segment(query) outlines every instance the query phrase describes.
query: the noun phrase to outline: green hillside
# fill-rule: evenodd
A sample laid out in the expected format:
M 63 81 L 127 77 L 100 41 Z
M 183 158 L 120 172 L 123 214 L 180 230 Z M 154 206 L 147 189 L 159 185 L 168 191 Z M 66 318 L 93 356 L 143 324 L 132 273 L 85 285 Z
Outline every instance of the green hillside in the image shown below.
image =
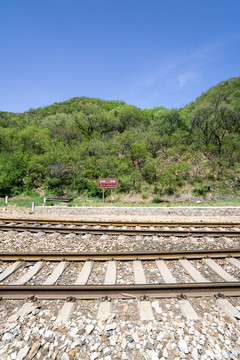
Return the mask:
M 188 194 L 210 198 L 238 197 L 240 189 L 240 77 L 224 81 L 210 89 L 184 108 L 171 110 L 161 107 L 150 109 L 140 109 L 121 101 L 106 101 L 94 98 L 74 98 L 42 108 L 32 109 L 24 113 L 0 112 L 0 197 L 42 190 L 49 194 L 58 194 L 71 193 L 77 196 L 83 194 L 93 197 L 100 197 L 102 192 L 97 189 L 96 180 L 101 177 L 117 177 L 119 181 L 118 195 L 129 193 L 140 194 L 145 201 L 149 199 L 160 202 L 162 197 Z

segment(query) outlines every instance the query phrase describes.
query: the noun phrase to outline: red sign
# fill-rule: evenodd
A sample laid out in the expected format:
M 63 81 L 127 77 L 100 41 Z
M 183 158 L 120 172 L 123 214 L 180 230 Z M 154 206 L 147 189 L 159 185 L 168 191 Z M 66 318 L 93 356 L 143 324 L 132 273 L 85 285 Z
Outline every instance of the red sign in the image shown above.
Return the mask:
M 118 184 L 118 180 L 115 178 L 106 178 L 102 179 L 98 179 L 98 188 L 103 188 L 101 189 L 108 188 L 117 188 Z

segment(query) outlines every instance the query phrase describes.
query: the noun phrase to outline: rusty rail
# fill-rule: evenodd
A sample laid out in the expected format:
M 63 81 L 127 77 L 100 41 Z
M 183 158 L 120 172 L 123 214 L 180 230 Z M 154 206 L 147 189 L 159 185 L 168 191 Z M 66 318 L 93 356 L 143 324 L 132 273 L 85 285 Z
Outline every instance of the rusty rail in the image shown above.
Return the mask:
M 172 227 L 183 226 L 187 227 L 191 226 L 198 227 L 203 227 L 207 226 L 212 227 L 227 227 L 240 226 L 240 222 L 184 222 L 178 221 L 180 222 L 146 222 L 142 221 L 138 222 L 134 221 L 103 221 L 71 220 L 66 220 L 32 219 L 10 218 L 0 218 L 0 222 L 11 223 L 11 222 L 20 223 L 26 222 L 29 223 L 50 224 L 81 225 L 90 225 L 97 226 L 95 225 L 106 226 L 112 226 L 110 225 L 119 226 L 143 226 L 147 227 L 154 226 L 165 226 Z
M 43 252 L 35 253 L 25 253 L 21 252 L 17 253 L 16 252 L 0 253 L 0 260 L 7 261 L 15 261 L 19 260 L 30 261 L 37 261 L 42 259 L 46 261 L 59 261 L 63 260 L 76 261 L 84 261 L 88 260 L 99 261 L 106 261 L 110 260 L 123 261 L 130 261 L 138 259 L 141 260 L 156 260 L 160 259 L 167 260 L 177 260 L 182 258 L 191 259 L 201 259 L 205 257 L 218 258 L 225 258 L 230 256 L 235 257 L 240 257 L 240 249 L 210 249 L 206 250 L 191 250 L 183 251 L 185 250 L 169 251 L 155 251 L 133 252 L 106 252 L 102 253 L 84 252 L 80 253 L 76 252 L 68 253 L 70 252 L 47 253 Z
M 150 298 L 165 298 L 176 297 L 183 294 L 184 295 L 193 297 L 212 296 L 220 293 L 226 296 L 240 296 L 240 282 L 225 282 L 221 283 L 179 283 L 175 284 L 133 285 L 98 285 L 76 286 L 77 285 L 55 286 L 29 285 L 23 286 L 6 285 L 0 287 L 0 296 L 3 299 L 25 299 L 29 297 L 34 296 L 39 299 L 66 299 L 71 296 L 77 299 L 99 299 L 106 296 L 113 298 L 138 298 L 143 296 L 147 296 Z

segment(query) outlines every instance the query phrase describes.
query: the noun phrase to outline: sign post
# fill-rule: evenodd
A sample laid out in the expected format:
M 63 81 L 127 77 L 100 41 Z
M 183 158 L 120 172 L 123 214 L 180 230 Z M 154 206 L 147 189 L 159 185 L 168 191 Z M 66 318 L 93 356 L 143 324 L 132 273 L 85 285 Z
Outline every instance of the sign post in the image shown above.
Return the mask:
M 111 203 L 113 202 L 112 189 L 117 188 L 118 184 L 118 180 L 115 178 L 105 178 L 101 179 L 98 179 L 98 187 L 99 189 L 103 189 L 103 204 L 104 202 L 104 189 L 111 189 Z

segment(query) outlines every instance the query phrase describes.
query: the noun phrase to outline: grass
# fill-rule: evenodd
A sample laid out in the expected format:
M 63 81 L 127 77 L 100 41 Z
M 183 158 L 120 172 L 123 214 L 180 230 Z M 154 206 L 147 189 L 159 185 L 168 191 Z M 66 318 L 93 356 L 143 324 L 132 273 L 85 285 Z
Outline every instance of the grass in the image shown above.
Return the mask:
M 163 202 L 158 204 L 142 200 L 141 202 L 126 202 L 115 201 L 112 205 L 109 198 L 103 205 L 102 199 L 98 198 L 75 198 L 72 202 L 68 203 L 49 202 L 45 204 L 45 206 L 51 206 L 55 205 L 64 206 L 87 206 L 100 207 L 102 206 L 106 207 L 110 206 L 117 207 L 166 207 L 197 206 L 201 207 L 206 206 L 240 206 L 240 199 L 230 200 L 226 200 L 208 201 L 204 200 L 200 203 L 192 202 Z M 44 197 L 36 196 L 21 196 L 13 198 L 9 198 L 9 204 L 21 207 L 32 208 L 32 202 L 34 202 L 36 206 L 43 206 L 44 204 Z M 0 207 L 5 207 L 5 199 L 0 198 Z
M 15 205 L 21 207 L 32 208 L 32 202 L 36 202 L 35 203 L 36 206 L 40 206 L 43 205 L 43 199 L 45 198 L 38 196 L 31 196 L 33 197 L 28 196 L 24 197 L 25 196 L 20 196 L 22 197 L 10 198 L 8 199 L 8 203 L 12 205 Z M 4 207 L 5 205 L 6 207 L 5 200 L 6 199 L 1 198 L 0 201 L 0 206 Z

